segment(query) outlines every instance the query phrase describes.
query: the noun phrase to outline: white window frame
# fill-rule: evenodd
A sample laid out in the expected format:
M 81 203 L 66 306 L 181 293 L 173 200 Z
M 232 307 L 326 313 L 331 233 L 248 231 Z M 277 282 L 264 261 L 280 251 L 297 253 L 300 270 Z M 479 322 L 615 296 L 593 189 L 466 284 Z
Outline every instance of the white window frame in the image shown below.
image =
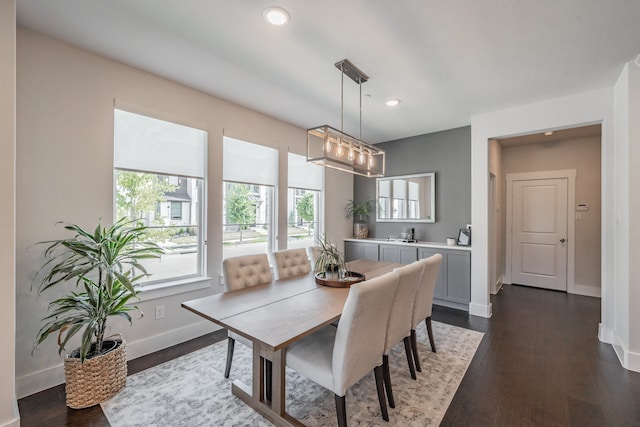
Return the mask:
M 193 291 L 210 287 L 212 283 L 207 275 L 207 238 L 207 187 L 208 183 L 207 160 L 208 132 L 204 129 L 187 124 L 180 123 L 173 119 L 162 118 L 145 112 L 140 112 L 128 107 L 124 108 L 117 103 L 114 112 L 114 129 L 116 128 L 118 111 L 135 114 L 149 118 L 162 121 L 203 131 L 202 162 L 201 176 L 192 176 L 184 175 L 170 171 L 147 170 L 143 169 L 119 167 L 114 163 L 113 193 L 113 206 L 114 212 L 113 217 L 117 219 L 116 192 L 116 174 L 118 170 L 172 176 L 179 179 L 188 178 L 196 179 L 197 202 L 195 206 L 198 232 L 197 237 L 198 254 L 196 264 L 196 273 L 155 280 L 151 279 L 142 283 L 139 295 L 143 301 L 173 295 L 180 293 Z M 114 148 L 116 145 L 117 135 L 114 135 Z

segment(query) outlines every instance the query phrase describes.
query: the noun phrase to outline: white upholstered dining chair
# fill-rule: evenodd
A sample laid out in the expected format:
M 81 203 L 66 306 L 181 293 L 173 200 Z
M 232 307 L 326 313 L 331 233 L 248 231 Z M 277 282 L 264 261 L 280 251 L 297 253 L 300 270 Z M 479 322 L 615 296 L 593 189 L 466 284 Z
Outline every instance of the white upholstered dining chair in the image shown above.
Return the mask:
M 411 339 L 412 348 L 416 369 L 421 372 L 420 362 L 417 345 L 416 332 L 417 327 L 424 319 L 427 330 L 432 352 L 436 352 L 436 348 L 434 340 L 431 321 L 433 300 L 435 286 L 441 264 L 443 258 L 441 254 L 435 254 L 430 257 L 420 260 L 424 267 L 420 286 L 418 288 L 413 308 L 412 318 Z
M 373 369 L 375 376 L 378 398 L 383 418 L 388 421 L 388 414 L 385 402 L 381 362 L 384 346 L 386 326 L 398 281 L 398 273 L 390 272 L 382 276 L 356 284 L 351 286 L 338 327 L 327 327 L 291 344 L 286 350 L 286 363 L 288 367 L 333 392 L 335 397 L 337 419 L 339 427 L 346 427 L 347 421 L 345 396 L 347 390 Z
M 306 249 L 302 248 L 294 249 L 278 251 L 273 253 L 278 279 L 285 279 L 291 277 L 307 274 L 311 271 L 311 264 Z
M 230 291 L 265 284 L 272 282 L 273 278 L 267 254 L 255 254 L 228 258 L 223 261 L 223 271 L 225 287 L 225 291 Z M 233 356 L 235 342 L 238 341 L 248 346 L 252 346 L 251 341 L 228 330 L 228 344 L 226 365 L 224 374 L 225 378 L 229 377 Z
M 391 383 L 389 361 L 389 353 L 393 347 L 402 341 L 404 344 L 407 361 L 411 377 L 416 379 L 410 340 L 412 315 L 414 301 L 423 271 L 423 263 L 417 261 L 410 264 L 393 270 L 399 277 L 397 289 L 393 301 L 388 323 L 386 329 L 385 346 L 383 356 L 383 366 L 384 382 L 390 407 L 395 408 L 395 403 Z

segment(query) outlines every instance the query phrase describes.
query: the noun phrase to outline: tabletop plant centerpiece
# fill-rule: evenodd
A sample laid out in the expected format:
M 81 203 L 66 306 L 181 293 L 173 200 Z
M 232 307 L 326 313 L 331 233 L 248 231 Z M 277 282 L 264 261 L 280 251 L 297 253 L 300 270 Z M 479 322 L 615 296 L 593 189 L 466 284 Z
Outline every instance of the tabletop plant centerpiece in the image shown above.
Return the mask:
M 92 406 L 117 394 L 125 386 L 127 373 L 126 356 L 126 343 L 120 335 L 107 336 L 107 319 L 112 316 L 123 317 L 131 323 L 130 311 L 136 310 L 143 316 L 139 308 L 128 303 L 138 295 L 137 281 L 149 274 L 140 262 L 144 259 L 159 258 L 164 251 L 154 243 L 143 241 L 146 228 L 124 217 L 108 229 L 98 224 L 93 232 L 86 231 L 76 224 L 65 224 L 65 229 L 73 233 L 74 237 L 41 242 L 49 245 L 44 252 L 45 261 L 34 279 L 39 294 L 50 288 L 72 285 L 72 289 L 49 304 L 50 314 L 43 319 L 44 324 L 37 334 L 34 350 L 52 334 L 57 333 L 58 353 L 62 355 L 70 341 L 76 335 L 80 336 L 79 347 L 67 354 L 64 359 L 67 406 L 76 409 Z
M 352 198 L 347 204 L 345 208 L 347 218 L 354 218 L 353 229 L 353 237 L 359 239 L 366 239 L 368 236 L 368 224 L 366 220 L 368 219 L 373 211 L 371 200 L 368 200 L 360 202 L 355 202 Z
M 336 247 L 324 236 L 318 238 L 318 249 L 314 264 L 314 272 L 317 283 L 325 286 L 336 287 L 347 287 L 354 283 L 363 280 L 363 276 L 358 273 L 348 271 L 344 257 Z

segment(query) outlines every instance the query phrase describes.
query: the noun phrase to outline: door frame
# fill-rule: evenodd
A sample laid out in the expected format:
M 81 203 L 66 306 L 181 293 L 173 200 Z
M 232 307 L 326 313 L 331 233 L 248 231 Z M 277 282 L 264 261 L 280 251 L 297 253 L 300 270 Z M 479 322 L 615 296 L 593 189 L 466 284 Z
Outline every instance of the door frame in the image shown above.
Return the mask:
M 513 173 L 506 174 L 507 187 L 506 190 L 506 229 L 505 238 L 506 242 L 505 267 L 505 284 L 512 284 L 512 225 L 513 181 L 553 179 L 567 179 L 567 289 L 567 293 L 571 294 L 575 294 L 575 179 L 578 172 L 574 169 L 568 169 L 566 170 L 545 171 L 535 172 Z

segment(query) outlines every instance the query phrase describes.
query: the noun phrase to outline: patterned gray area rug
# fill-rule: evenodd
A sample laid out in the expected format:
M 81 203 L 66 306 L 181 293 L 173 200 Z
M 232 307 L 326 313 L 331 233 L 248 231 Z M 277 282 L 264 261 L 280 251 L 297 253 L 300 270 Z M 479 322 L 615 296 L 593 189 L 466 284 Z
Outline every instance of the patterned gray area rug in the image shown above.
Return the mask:
M 241 344 L 236 345 L 230 380 L 223 377 L 226 354 L 226 340 L 128 377 L 126 387 L 115 397 L 100 405 L 112 426 L 268 426 L 272 425 L 231 393 L 231 381 L 237 379 L 251 386 L 251 349 Z M 386 423 L 381 418 L 373 374 L 366 376 L 348 391 L 346 398 L 348 422 L 350 426 L 437 426 L 443 417 L 483 336 L 481 333 L 433 321 L 434 335 L 438 353 L 431 353 L 424 323 L 419 326 L 417 333 L 422 370 L 415 381 L 410 378 L 403 345 L 396 346 L 390 355 L 391 377 L 397 408 L 389 410 L 390 423 Z M 287 368 L 286 396 L 287 412 L 309 426 L 330 426 L 336 424 L 335 403 L 332 393 Z

